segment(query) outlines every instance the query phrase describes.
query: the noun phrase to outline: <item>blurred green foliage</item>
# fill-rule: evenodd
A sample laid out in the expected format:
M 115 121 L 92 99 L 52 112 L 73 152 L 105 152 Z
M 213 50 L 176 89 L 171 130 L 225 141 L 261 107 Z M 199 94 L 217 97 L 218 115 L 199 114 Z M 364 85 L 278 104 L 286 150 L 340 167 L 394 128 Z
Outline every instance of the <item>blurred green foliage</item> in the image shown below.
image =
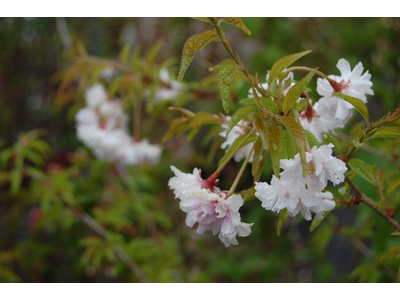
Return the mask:
M 184 172 L 191 172 L 194 166 L 201 168 L 205 177 L 213 172 L 222 154 L 218 142 L 211 142 L 211 138 L 219 135 L 216 129 L 209 139 L 204 128 L 187 144 L 187 133 L 165 143 L 161 163 L 156 166 L 131 166 L 121 176 L 121 170 L 106 162 L 98 160 L 75 137 L 74 114 L 84 103 L 83 93 L 86 85 L 99 79 L 99 73 L 105 65 L 94 64 L 94 70 L 88 71 L 88 64 L 73 71 L 97 75 L 83 83 L 71 77 L 62 89 L 60 80 L 73 65 L 58 33 L 55 18 L 0 18 L 0 115 L 0 282 L 135 282 L 139 279 L 115 255 L 113 245 L 118 244 L 144 272 L 150 282 L 398 282 L 400 260 L 399 236 L 390 235 L 392 228 L 371 209 L 363 205 L 339 205 L 313 232 L 309 232 L 310 223 L 300 218 L 289 218 L 284 225 L 280 237 L 276 236 L 277 214 L 262 209 L 258 200 L 248 200 L 241 210 L 242 221 L 254 223 L 250 237 L 239 239 L 239 245 L 228 248 L 210 234 L 199 235 L 185 225 L 185 216 L 166 184 L 172 175 L 169 166 L 174 165 Z M 335 66 L 339 58 L 346 58 L 353 67 L 359 60 L 372 75 L 374 96 L 369 98 L 368 106 L 371 120 L 376 120 L 400 106 L 400 58 L 399 54 L 400 18 L 242 18 L 252 36 L 226 24 L 222 26 L 251 74 L 258 72 L 262 82 L 274 62 L 285 55 L 312 49 L 300 62 L 306 66 L 317 67 L 326 74 L 339 74 Z M 165 61 L 177 73 L 177 64 L 187 37 L 210 29 L 206 23 L 187 18 L 66 18 L 74 43 L 82 45 L 90 55 L 104 59 L 111 63 L 127 63 L 124 49 L 140 49 L 138 56 L 145 57 L 159 44 L 160 52 L 153 63 L 132 66 L 142 78 L 155 76 Z M 192 111 L 223 112 L 215 80 L 216 74 L 207 70 L 228 57 L 220 43 L 212 43 L 195 57 L 185 76 L 190 92 L 181 96 L 174 105 L 187 108 Z M 389 179 L 399 178 L 399 140 L 375 140 L 368 143 L 395 160 L 387 162 L 365 151 L 359 151 L 355 156 L 379 169 L 385 168 Z M 173 118 L 179 113 L 167 110 L 170 101 L 142 109 L 148 115 L 143 130 L 151 141 L 160 142 Z M 78 207 L 91 216 L 108 232 L 107 239 L 99 238 L 72 213 L 71 207 Z M 246 98 L 250 85 L 242 80 L 235 80 L 232 89 L 231 107 L 236 108 L 239 99 Z M 228 189 L 237 172 L 238 166 L 231 162 L 220 175 L 221 188 Z M 379 190 L 357 175 L 354 181 L 366 195 L 379 202 Z M 356 135 L 362 116 L 355 114 L 342 133 Z M 251 177 L 251 169 L 246 169 L 237 189 L 248 188 Z M 273 169 L 268 165 L 263 169 L 262 178 L 270 179 Z M 314 101 L 318 99 L 313 79 L 309 95 Z M 394 193 L 393 201 L 397 204 L 400 193 Z M 133 91 L 143 90 L 143 86 L 132 86 Z M 398 221 L 400 216 L 397 208 L 393 215 Z M 32 130 L 44 127 L 45 133 Z M 62 199 L 68 203 L 69 208 L 62 203 Z M 121 90 L 125 83 L 114 90 Z M 130 112 L 134 107 L 125 107 Z

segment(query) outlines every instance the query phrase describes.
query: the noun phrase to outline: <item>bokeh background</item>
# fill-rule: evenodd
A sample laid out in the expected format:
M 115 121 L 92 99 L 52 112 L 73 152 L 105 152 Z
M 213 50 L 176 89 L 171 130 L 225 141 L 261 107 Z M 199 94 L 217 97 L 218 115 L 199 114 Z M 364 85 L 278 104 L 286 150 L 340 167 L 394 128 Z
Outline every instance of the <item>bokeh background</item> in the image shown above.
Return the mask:
M 161 163 L 156 166 L 137 166 L 129 168 L 129 179 L 126 183 L 118 177 L 109 163 L 97 160 L 75 135 L 74 114 L 84 103 L 83 93 L 78 91 L 72 82 L 61 96 L 56 74 L 73 64 L 65 49 L 55 18 L 0 18 L 0 153 L 18 143 L 20 147 L 29 147 L 21 141 L 21 134 L 40 128 L 45 130 L 41 139 L 48 145 L 36 146 L 46 154 L 31 173 L 22 175 L 21 186 L 14 194 L 8 176 L 15 166 L 15 161 L 3 159 L 0 176 L 0 282 L 136 282 L 137 278 L 113 253 L 111 244 L 119 244 L 153 282 L 397 282 L 399 270 L 399 237 L 389 235 L 394 230 L 368 207 L 339 205 L 313 233 L 309 232 L 310 223 L 299 217 L 290 219 L 284 226 L 280 238 L 276 234 L 277 214 L 263 210 L 257 200 L 247 201 L 241 210 L 242 222 L 254 223 L 250 237 L 239 239 L 239 245 L 227 248 L 212 234 L 197 235 L 194 228 L 185 227 L 185 216 L 166 184 L 172 175 L 169 166 L 174 165 L 187 173 L 198 167 L 208 176 L 216 169 L 216 163 L 223 153 L 214 150 L 215 157 L 209 155 L 213 147 L 203 141 L 208 131 L 203 130 L 189 143 L 186 134 L 165 143 Z M 399 107 L 400 97 L 400 18 L 242 18 L 252 35 L 247 35 L 235 27 L 223 25 L 232 45 L 252 75 L 257 72 L 262 80 L 275 61 L 286 55 L 307 50 L 314 51 L 300 60 L 302 66 L 317 67 L 326 74 L 339 74 L 335 64 L 342 56 L 354 67 L 360 60 L 372 76 L 374 96 L 369 97 L 368 107 L 372 121 Z M 79 40 L 86 48 L 88 54 L 112 60 L 118 59 L 122 48 L 128 44 L 146 54 L 156 42 L 161 42 L 161 50 L 157 58 L 158 63 L 175 57 L 172 69 L 177 72 L 183 45 L 188 37 L 210 29 L 207 23 L 188 18 L 65 18 L 69 33 L 74 41 Z M 185 77 L 192 90 L 180 103 L 193 111 L 223 112 L 216 87 L 207 89 L 195 83 L 210 77 L 209 67 L 229 57 L 220 43 L 212 43 L 196 56 Z M 56 186 L 110 233 L 107 242 L 97 237 L 57 200 Z M 387 161 L 361 150 L 356 156 L 380 168 L 387 168 L 399 173 L 397 140 L 372 144 L 389 157 Z M 151 142 L 159 143 L 177 112 L 168 111 L 164 104 L 152 125 L 143 129 Z M 228 190 L 241 164 L 230 163 L 221 175 L 221 187 Z M 245 98 L 250 86 L 241 80 L 234 85 L 233 99 Z M 361 177 L 354 180 L 371 198 L 378 197 L 378 192 Z M 345 134 L 352 133 L 362 119 L 355 113 L 352 121 L 341 131 Z M 251 183 L 251 175 L 248 169 L 238 187 L 244 189 Z M 317 101 L 316 83 L 312 80 L 310 97 Z M 265 168 L 262 179 L 270 181 L 271 169 Z M 395 218 L 399 219 L 399 213 L 395 209 Z

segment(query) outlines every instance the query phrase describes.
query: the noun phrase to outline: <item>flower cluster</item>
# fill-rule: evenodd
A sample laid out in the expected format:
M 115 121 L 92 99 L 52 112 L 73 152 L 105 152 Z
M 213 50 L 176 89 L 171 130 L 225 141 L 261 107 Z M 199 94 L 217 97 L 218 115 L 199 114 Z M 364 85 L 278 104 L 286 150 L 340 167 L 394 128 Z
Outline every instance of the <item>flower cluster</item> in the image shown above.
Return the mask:
M 139 164 L 145 162 L 152 164 L 158 163 L 161 153 L 161 149 L 156 145 L 152 145 L 145 139 L 136 142 L 129 133 L 128 126 L 128 117 L 124 112 L 119 101 L 115 100 L 108 100 L 107 93 L 102 85 L 98 84 L 86 91 L 85 97 L 87 106 L 78 111 L 75 117 L 76 122 L 77 136 L 83 143 L 90 147 L 98 158 L 123 165 L 128 165 Z
M 262 205 L 265 209 L 277 212 L 285 208 L 290 216 L 296 216 L 300 211 L 306 220 L 311 220 L 311 212 L 316 213 L 318 219 L 322 218 L 323 212 L 332 210 L 336 204 L 333 200 L 333 195 L 329 192 L 322 192 L 330 180 L 335 185 L 344 181 L 344 174 L 347 169 L 344 162 L 332 156 L 332 150 L 333 144 L 320 146 L 318 149 L 315 145 L 310 151 L 306 153 L 307 175 L 303 177 L 300 155 L 298 154 L 292 159 L 281 159 L 280 166 L 283 170 L 280 174 L 280 178 L 273 176 L 270 184 L 263 182 L 257 182 L 255 186 L 256 191 L 255 195 L 262 203 Z
M 318 78 L 317 83 L 317 92 L 323 97 L 311 107 L 310 106 L 300 114 L 300 119 L 304 128 L 312 132 L 321 143 L 323 139 L 323 132 L 333 132 L 337 128 L 343 128 L 352 115 L 352 111 L 353 105 L 342 99 L 333 95 L 334 91 L 340 93 L 357 98 L 366 103 L 367 101 L 366 95 L 374 95 L 372 88 L 371 75 L 368 70 L 362 75 L 364 69 L 361 61 L 351 70 L 350 64 L 343 58 L 338 61 L 337 66 L 341 73 L 341 76 L 330 75 L 331 82 L 326 79 Z
M 243 198 L 239 195 L 235 195 L 229 196 L 214 185 L 215 180 L 203 180 L 199 169 L 195 168 L 192 174 L 183 173 L 173 166 L 170 168 L 174 172 L 175 176 L 170 179 L 168 185 L 174 192 L 175 197 L 180 199 L 180 206 L 181 210 L 187 213 L 186 221 L 186 225 L 191 227 L 198 222 L 197 234 L 202 234 L 207 231 L 211 231 L 214 236 L 219 233 L 218 237 L 227 247 L 238 244 L 236 237 L 238 236 L 243 237 L 248 236 L 251 232 L 250 224 L 241 222 L 240 214 L 238 211 L 243 204 Z

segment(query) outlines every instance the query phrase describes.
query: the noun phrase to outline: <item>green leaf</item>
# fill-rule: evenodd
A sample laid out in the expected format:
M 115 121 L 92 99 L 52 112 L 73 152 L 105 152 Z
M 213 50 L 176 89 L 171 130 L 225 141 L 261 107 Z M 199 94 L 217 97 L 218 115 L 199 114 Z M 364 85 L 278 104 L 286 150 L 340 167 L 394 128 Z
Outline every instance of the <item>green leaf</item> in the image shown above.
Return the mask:
M 268 80 L 268 83 L 271 84 L 283 70 L 293 63 L 297 60 L 311 52 L 311 50 L 307 50 L 307 51 L 302 52 L 286 56 L 280 59 L 274 63 L 271 69 Z
M 400 236 L 400 232 L 395 232 L 391 233 L 391 235 L 396 236 Z
M 254 151 L 254 156 L 252 166 L 252 175 L 254 176 L 255 173 L 258 165 L 259 165 L 260 158 L 262 150 L 262 142 L 260 137 L 257 137 L 256 142 L 255 140 Z
M 196 53 L 201 50 L 209 43 L 217 40 L 215 34 L 211 31 L 207 31 L 201 34 L 191 36 L 185 43 L 183 49 L 180 69 L 178 77 L 178 81 L 182 81 L 183 78 L 186 71 L 193 59 Z
M 277 226 L 277 235 L 280 236 L 281 236 L 281 230 L 285 222 L 289 216 L 287 212 L 287 208 L 284 208 L 279 214 L 279 220 Z
M 193 17 L 191 18 L 201 21 L 210 23 L 209 22 L 209 21 L 207 17 Z
M 284 114 L 288 114 L 287 113 L 290 109 L 296 102 L 299 98 L 301 94 L 307 86 L 314 75 L 318 68 L 315 68 L 315 69 L 311 71 L 304 77 L 292 87 L 289 90 L 284 99 L 283 103 L 283 107 L 282 107 Z
M 246 34 L 251 35 L 251 33 L 244 23 L 243 22 L 240 17 L 224 17 L 222 18 L 223 22 L 224 22 L 228 23 L 234 26 L 239 28 L 245 32 Z
M 221 123 L 221 120 L 216 116 L 212 114 L 204 112 L 200 112 L 198 113 L 190 119 L 190 122 L 188 126 L 188 129 L 196 127 L 201 127 L 202 125 L 209 124 L 217 124 Z
M 126 64 L 129 63 L 129 58 L 131 50 L 131 45 L 127 44 L 121 49 L 119 56 L 120 60 L 124 63 Z
M 235 74 L 238 67 L 236 64 L 227 64 L 222 67 L 219 71 L 217 75 L 217 82 L 219 90 L 222 100 L 223 107 L 227 114 L 229 110 L 230 88 Z
M 186 117 L 181 117 L 173 120 L 168 130 L 164 136 L 163 139 L 160 144 L 161 145 L 167 141 L 169 139 L 176 135 L 178 136 L 188 129 L 188 125 L 190 121 L 191 120 Z
M 256 167 L 253 177 L 253 181 L 256 182 L 258 182 L 260 178 L 265 162 L 268 155 L 268 152 L 265 152 L 261 160 Z
M 213 71 L 221 69 L 222 67 L 226 65 L 235 64 L 234 60 L 230 59 L 226 59 L 217 65 L 213 67 L 211 67 L 210 66 L 209 71 Z
M 304 130 L 306 135 L 307 140 L 311 149 L 312 148 L 315 146 L 320 147 L 321 145 L 313 133 L 312 133 L 308 130 Z
M 279 178 L 280 168 L 280 163 L 281 135 L 281 131 L 276 122 L 274 119 L 270 119 L 270 120 L 267 124 L 267 131 L 268 145 L 271 158 L 272 165 L 275 176 Z
M 283 123 L 285 127 L 293 138 L 297 146 L 301 159 L 303 171 L 303 176 L 307 175 L 306 174 L 306 168 L 305 147 L 305 140 L 306 138 L 303 127 L 298 123 L 297 123 L 295 119 L 289 116 L 281 116 L 280 119 Z
M 327 211 L 322 217 L 322 218 L 318 220 L 317 216 L 314 217 L 312 221 L 311 225 L 309 229 L 309 233 L 310 232 L 314 231 L 319 224 L 325 219 L 330 212 L 331 211 Z
M 342 153 L 340 141 L 338 139 L 334 134 L 329 132 L 325 132 L 329 141 L 334 145 L 334 152 L 337 154 Z
M 366 180 L 375 186 L 377 186 L 376 178 L 375 177 L 371 169 L 371 166 L 363 161 L 359 159 L 354 158 L 350 160 L 349 159 L 348 164 L 353 171 L 358 175 Z
M 346 101 L 353 105 L 360 113 L 363 116 L 367 123 L 369 122 L 369 115 L 368 110 L 364 103 L 359 99 L 343 94 L 339 93 L 333 93 L 334 96 L 341 98 Z
M 400 187 L 400 179 L 399 179 L 397 180 L 396 180 L 390 183 L 387 188 L 387 194 L 389 198 L 393 193 L 394 191 Z
M 258 114 L 257 113 L 254 117 L 254 122 L 257 130 L 261 138 L 264 149 L 268 150 L 268 135 L 266 125 L 264 119 Z
M 256 197 L 255 198 L 255 193 L 256 191 L 254 187 L 252 187 L 244 191 L 244 193 L 241 193 L 243 198 L 243 200 L 244 202 L 248 200 L 255 199 Z
M 13 169 L 15 170 L 11 171 L 10 177 L 10 181 L 11 187 L 10 189 L 11 195 L 16 195 L 20 189 L 22 181 L 22 170 L 18 169 Z
M 272 99 L 264 97 L 259 97 L 259 99 L 263 107 L 272 111 L 277 114 L 279 110 L 278 106 Z M 243 99 L 238 103 L 245 104 L 252 104 L 257 105 L 255 98 L 245 98 L 247 99 Z
M 282 130 L 281 147 L 281 152 L 280 157 L 281 155 L 281 159 L 293 159 L 296 154 L 298 153 L 296 148 L 296 144 L 293 138 L 287 130 Z
M 226 136 L 228 136 L 231 131 L 238 122 L 251 113 L 259 109 L 258 108 L 256 105 L 248 105 L 240 108 L 233 114 L 231 120 L 227 129 Z
M 400 138 L 400 128 L 392 127 L 385 127 L 383 128 L 378 129 L 367 139 L 384 138 Z

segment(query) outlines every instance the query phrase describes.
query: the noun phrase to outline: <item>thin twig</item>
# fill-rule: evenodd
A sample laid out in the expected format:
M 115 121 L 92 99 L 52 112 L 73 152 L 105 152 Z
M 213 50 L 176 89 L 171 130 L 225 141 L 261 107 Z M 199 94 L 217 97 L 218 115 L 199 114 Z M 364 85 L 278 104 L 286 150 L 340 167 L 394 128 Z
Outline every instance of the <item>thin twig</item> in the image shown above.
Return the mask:
M 93 231 L 96 235 L 105 240 L 107 240 L 107 234 L 106 230 L 102 227 L 89 215 L 80 209 L 81 208 L 74 207 L 69 204 L 61 197 L 60 198 L 63 204 L 84 224 Z M 147 280 L 145 275 L 141 269 L 139 268 L 119 245 L 114 245 L 113 248 L 115 253 L 118 258 L 128 266 L 134 275 L 138 278 L 140 282 L 146 282 Z
M 351 187 L 359 196 L 360 197 L 360 201 L 368 205 L 390 224 L 396 231 L 400 232 L 400 227 L 399 223 L 395 220 L 391 218 L 383 211 L 371 200 L 349 179 L 346 175 L 345 179 L 346 181 Z

